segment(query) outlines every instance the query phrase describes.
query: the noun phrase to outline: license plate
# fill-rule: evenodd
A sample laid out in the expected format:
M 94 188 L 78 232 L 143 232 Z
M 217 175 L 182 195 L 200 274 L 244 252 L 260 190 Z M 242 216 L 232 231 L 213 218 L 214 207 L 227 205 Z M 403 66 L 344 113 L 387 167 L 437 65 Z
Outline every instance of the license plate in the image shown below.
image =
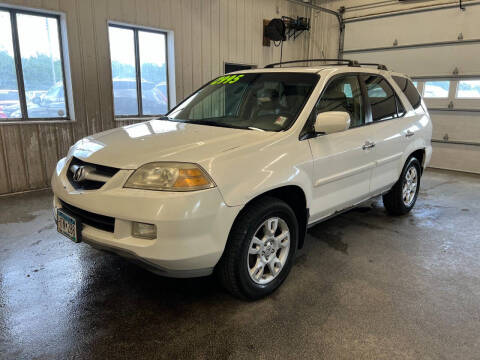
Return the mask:
M 71 240 L 77 243 L 81 242 L 81 225 L 80 221 L 76 218 L 70 215 L 61 209 L 57 209 L 57 231 Z

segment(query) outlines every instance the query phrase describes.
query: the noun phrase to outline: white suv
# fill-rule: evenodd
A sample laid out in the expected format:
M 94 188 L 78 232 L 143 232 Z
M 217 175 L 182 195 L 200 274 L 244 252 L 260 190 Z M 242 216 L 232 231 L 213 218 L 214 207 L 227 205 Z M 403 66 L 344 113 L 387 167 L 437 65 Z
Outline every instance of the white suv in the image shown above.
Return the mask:
M 333 66 L 268 68 L 234 73 L 220 77 L 200 88 L 162 118 L 103 132 L 78 141 L 58 163 L 52 178 L 55 214 L 58 231 L 75 241 L 79 241 L 132 258 L 159 274 L 174 277 L 191 277 L 208 275 L 215 271 L 226 288 L 236 296 L 253 299 L 267 295 L 279 287 L 289 273 L 297 249 L 302 247 L 307 228 L 373 197 L 382 195 L 387 212 L 397 215 L 406 214 L 415 204 L 423 171 L 431 157 L 431 121 L 425 105 L 413 84 L 406 76 L 389 72 L 382 65 L 372 69 L 350 61 L 340 61 Z

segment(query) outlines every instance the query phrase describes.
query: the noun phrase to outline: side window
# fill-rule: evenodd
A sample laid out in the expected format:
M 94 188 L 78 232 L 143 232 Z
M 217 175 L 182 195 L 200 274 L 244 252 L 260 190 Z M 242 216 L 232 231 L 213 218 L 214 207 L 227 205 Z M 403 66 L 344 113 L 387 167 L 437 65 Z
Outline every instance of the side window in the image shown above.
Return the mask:
M 367 95 L 370 103 L 373 122 L 391 119 L 397 117 L 397 111 L 396 96 L 394 91 L 385 79 L 381 77 L 372 75 L 365 78 L 365 83 L 367 91 Z
M 342 111 L 350 113 L 351 123 L 350 128 L 361 126 L 365 123 L 364 109 L 364 105 L 359 82 L 357 76 L 346 76 L 335 79 L 330 83 L 317 104 L 316 114 L 329 111 Z
M 407 98 L 414 109 L 417 109 L 421 104 L 421 97 L 416 87 L 416 83 L 415 86 L 409 79 L 402 77 L 397 76 L 393 76 L 394 81 L 395 81 Z

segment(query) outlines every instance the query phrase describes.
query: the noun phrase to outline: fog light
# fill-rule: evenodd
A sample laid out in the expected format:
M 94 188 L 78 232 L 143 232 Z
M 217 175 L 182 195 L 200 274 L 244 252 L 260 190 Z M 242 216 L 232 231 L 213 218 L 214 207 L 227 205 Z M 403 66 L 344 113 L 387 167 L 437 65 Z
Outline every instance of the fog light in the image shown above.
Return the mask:
M 143 223 L 137 222 L 133 222 L 132 231 L 132 236 L 134 237 L 146 239 L 155 239 L 156 237 L 156 226 L 152 224 Z

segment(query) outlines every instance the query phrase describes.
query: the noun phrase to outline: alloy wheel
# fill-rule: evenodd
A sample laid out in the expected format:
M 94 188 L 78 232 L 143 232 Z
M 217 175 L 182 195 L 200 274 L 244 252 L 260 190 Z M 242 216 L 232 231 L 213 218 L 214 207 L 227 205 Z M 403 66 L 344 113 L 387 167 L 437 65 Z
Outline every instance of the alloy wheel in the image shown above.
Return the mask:
M 402 199 L 405 206 L 410 207 L 415 199 L 418 183 L 418 174 L 417 170 L 415 166 L 410 166 L 410 168 L 406 171 L 403 184 L 402 191 Z
M 274 280 L 281 272 L 288 258 L 290 246 L 290 231 L 286 222 L 282 219 L 278 217 L 271 217 L 264 221 L 257 229 L 250 243 L 247 258 L 247 266 L 250 277 L 256 284 L 267 284 Z

